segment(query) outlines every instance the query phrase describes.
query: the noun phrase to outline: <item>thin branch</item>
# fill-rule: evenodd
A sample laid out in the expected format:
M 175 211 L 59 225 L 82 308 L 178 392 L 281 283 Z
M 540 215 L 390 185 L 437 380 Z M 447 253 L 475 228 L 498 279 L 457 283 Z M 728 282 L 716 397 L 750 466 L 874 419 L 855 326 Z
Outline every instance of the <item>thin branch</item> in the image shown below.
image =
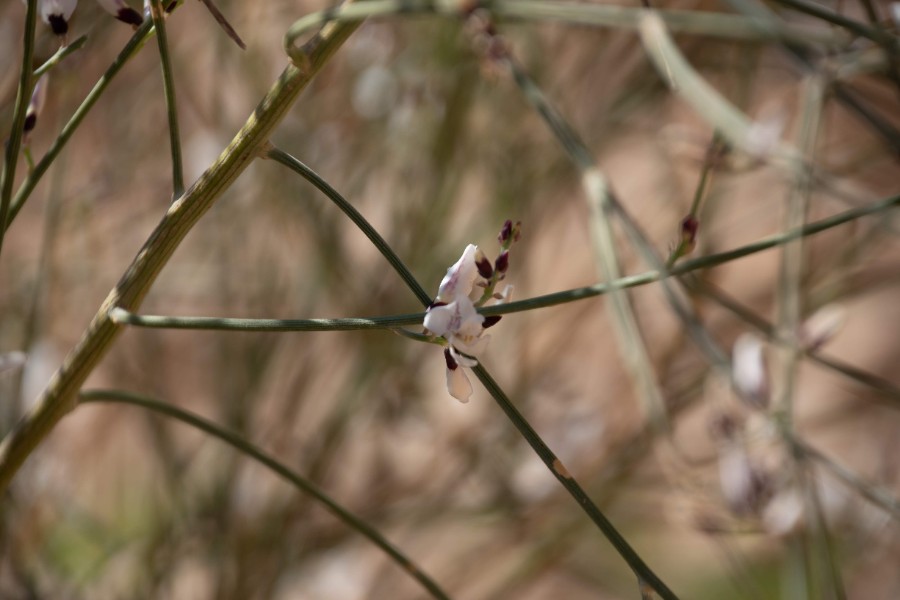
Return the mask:
M 532 0 L 484 0 L 474 3 L 462 3 L 457 0 L 370 0 L 357 4 L 346 4 L 304 16 L 290 27 L 284 39 L 285 52 L 296 61 L 302 61 L 296 42 L 307 33 L 329 22 L 356 22 L 370 18 L 433 14 L 452 16 L 464 16 L 474 8 L 484 8 L 497 18 L 543 21 L 554 20 L 574 25 L 636 29 L 646 9 L 602 4 Z M 655 11 L 672 30 L 682 33 L 737 39 L 786 39 L 798 44 L 812 44 L 843 45 L 847 40 L 822 27 L 804 27 L 787 24 L 780 20 L 703 11 L 673 10 Z
M 241 453 L 267 468 L 319 502 L 332 514 L 350 528 L 364 536 L 383 551 L 407 574 L 418 581 L 433 597 L 442 600 L 450 600 L 447 595 L 434 580 L 430 577 L 412 560 L 373 527 L 340 505 L 316 485 L 241 436 L 186 410 L 140 395 L 114 390 L 89 390 L 80 393 L 80 403 L 116 403 L 137 406 L 180 421 L 228 444 Z
M 287 167 L 311 183 L 337 205 L 366 236 L 387 260 L 422 304 L 426 306 L 431 304 L 432 298 L 419 283 L 402 260 L 385 240 L 357 209 L 329 184 L 310 168 L 289 154 L 275 147 L 270 147 L 265 156 Z
M 169 48 L 166 26 L 166 14 L 163 9 L 161 0 L 150 0 L 150 12 L 153 24 L 156 31 L 163 79 L 163 86 L 167 113 L 170 141 L 170 150 L 172 163 L 173 201 L 182 195 L 184 189 L 182 153 L 178 121 L 174 79 Z
M 314 76 L 356 28 L 358 24 L 330 27 L 305 46 L 307 52 L 304 69 L 288 65 L 219 158 L 168 211 L 132 262 L 117 285 L 109 294 L 75 348 L 68 356 L 32 409 L 3 440 L 0 446 L 0 495 L 4 492 L 21 465 L 62 418 L 76 406 L 77 394 L 85 380 L 109 349 L 121 328 L 109 318 L 109 311 L 117 306 L 132 311 L 138 308 L 151 285 L 183 239 L 195 224 L 259 154 L 273 131 Z M 146 21 L 132 40 L 135 44 L 143 37 L 141 33 L 149 25 Z
M 35 33 L 37 17 L 37 0 L 26 0 L 26 16 L 24 26 L 22 59 L 20 66 L 20 76 L 17 91 L 10 134 L 6 142 L 6 152 L 0 184 L 0 251 L 2 251 L 2 246 L 7 224 L 14 218 L 10 214 L 12 193 L 21 145 L 23 140 L 25 119 L 32 90 L 33 65 Z
M 422 325 L 425 313 L 384 317 L 328 319 L 252 319 L 205 317 L 186 317 L 143 315 L 138 315 L 120 308 L 115 308 L 110 311 L 110 319 L 117 324 L 150 328 L 173 329 L 242 331 L 249 332 L 259 331 L 274 332 L 379 330 L 396 328 L 408 325 Z
M 128 61 L 138 52 L 153 33 L 153 23 L 148 19 L 137 29 L 110 66 L 100 78 L 67 123 L 42 159 L 38 162 L 18 189 L 10 209 L 9 217 L 6 223 L 7 229 L 19 212 L 40 180 L 100 97 Z
M 67 45 L 59 48 L 58 51 L 34 71 L 34 80 L 38 79 L 44 74 L 53 68 L 71 54 L 80 49 L 85 45 L 88 39 L 88 35 L 83 35 Z
M 673 600 L 678 598 L 644 561 L 600 510 L 573 476 L 513 404 L 481 363 L 472 370 L 526 441 L 554 476 L 570 494 L 627 563 L 641 582 L 652 588 L 662 599 Z

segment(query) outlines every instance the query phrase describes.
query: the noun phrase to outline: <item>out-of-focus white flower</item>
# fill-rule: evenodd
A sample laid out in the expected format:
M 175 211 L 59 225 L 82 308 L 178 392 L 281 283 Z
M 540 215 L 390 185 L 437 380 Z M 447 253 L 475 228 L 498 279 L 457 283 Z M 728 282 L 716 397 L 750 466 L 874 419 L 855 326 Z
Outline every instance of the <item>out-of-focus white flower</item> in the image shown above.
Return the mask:
M 723 450 L 718 460 L 720 485 L 722 493 L 730 508 L 736 513 L 741 515 L 758 513 L 770 497 L 771 489 L 769 479 L 764 471 L 752 461 L 744 447 L 738 444 L 730 443 Z
M 135 26 L 141 25 L 143 21 L 142 15 L 137 11 L 131 8 L 122 0 L 97 0 L 101 7 L 122 22 Z
M 77 5 L 77 0 L 39 0 L 39 8 L 42 20 L 45 24 L 49 25 L 55 34 L 61 36 L 65 35 L 68 31 L 68 23 Z M 22 1 L 27 4 L 26 0 Z
M 44 73 L 37 82 L 33 90 L 32 95 L 27 108 L 25 121 L 23 129 L 25 136 L 34 129 L 41 112 L 46 101 L 48 75 Z
M 747 400 L 754 408 L 767 408 L 769 401 L 769 387 L 768 376 L 763 353 L 763 346 L 761 340 L 752 334 L 746 333 L 738 337 L 733 347 L 732 355 L 732 377 L 734 384 L 742 399 Z
M 846 312 L 843 307 L 837 304 L 830 304 L 821 308 L 803 323 L 799 335 L 801 344 L 809 350 L 817 350 L 833 338 L 842 327 L 846 319 Z
M 26 353 L 19 351 L 12 351 L 0 355 L 0 375 L 8 371 L 12 371 L 25 365 L 26 361 Z
M 764 509 L 762 516 L 762 525 L 769 534 L 782 536 L 795 532 L 802 527 L 804 520 L 804 503 L 799 491 L 793 488 L 786 488 L 774 496 Z

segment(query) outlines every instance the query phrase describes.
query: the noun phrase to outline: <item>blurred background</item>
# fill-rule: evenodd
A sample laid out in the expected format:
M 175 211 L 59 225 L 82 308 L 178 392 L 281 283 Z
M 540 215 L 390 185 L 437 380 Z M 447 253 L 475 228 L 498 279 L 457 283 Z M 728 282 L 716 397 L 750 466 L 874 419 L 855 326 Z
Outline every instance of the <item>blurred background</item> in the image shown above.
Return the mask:
M 900 598 L 898 514 L 900 345 L 900 224 L 895 209 L 809 238 L 800 289 L 803 318 L 839 303 L 844 325 L 825 343 L 821 354 L 868 373 L 873 387 L 813 361 L 802 360 L 791 392 L 778 383 L 778 349 L 759 332 L 772 376 L 772 395 L 791 394 L 795 435 L 889 499 L 879 508 L 812 460 L 801 479 L 767 412 L 745 407 L 691 341 L 656 283 L 629 292 L 670 417 L 671 431 L 650 429 L 620 353 L 605 296 L 507 316 L 494 328 L 483 364 L 597 503 L 660 576 L 684 598 L 839 598 L 821 558 L 826 548 L 850 598 Z M 198 413 L 258 444 L 385 534 L 456 598 L 636 598 L 635 577 L 479 386 L 465 406 L 447 395 L 441 350 L 386 332 L 250 333 L 130 329 L 121 336 L 85 386 L 138 392 Z M 422 598 L 422 589 L 371 543 L 266 469 L 197 431 L 134 407 L 90 404 L 68 415 L 18 474 L 3 504 L 0 593 L 3 598 Z M 507 279 L 520 299 L 600 282 L 579 173 L 504 70 L 484 57 L 458 20 L 420 17 L 365 23 L 307 89 L 271 141 L 320 173 L 370 220 L 431 294 L 469 242 L 496 256 L 496 234 L 506 218 L 523 222 Z M 169 142 L 156 41 L 151 40 L 110 86 L 10 227 L 0 262 L 0 352 L 27 352 L 25 369 L 0 373 L 0 427 L 7 432 L 43 388 L 172 200 Z M 414 296 L 355 226 L 312 186 L 273 162 L 257 160 L 188 235 L 144 301 L 145 314 L 285 318 L 380 316 L 421 311 Z M 664 257 L 677 245 L 714 132 L 659 79 L 633 31 L 539 23 L 500 23 L 499 31 L 516 57 L 591 149 L 620 199 Z M 188 183 L 214 162 L 286 63 L 281 38 L 292 21 L 326 5 L 314 1 L 222 2 L 218 4 L 248 45 L 244 52 L 223 34 L 200 2 L 186 2 L 168 21 Z M 756 120 L 781 126 L 784 139 L 796 140 L 807 76 L 778 44 L 682 35 L 678 46 L 719 91 Z M 843 195 L 813 185 L 807 219 L 815 220 L 898 193 L 898 155 L 881 133 L 828 94 L 813 159 Z M 793 181 L 775 169 L 731 154 L 718 164 L 698 216 L 701 226 L 694 257 L 735 248 L 782 230 Z M 721 304 L 726 296 L 769 323 L 776 322 L 781 252 L 775 249 L 697 273 L 689 298 L 703 325 L 727 354 L 738 336 L 756 329 Z M 129 28 L 83 0 L 70 21 L 70 39 L 87 33 L 88 43 L 51 72 L 47 102 L 29 146 L 38 159 L 132 33 Z M 7 136 L 16 90 L 25 5 L 6 1 L 0 10 L 0 121 Z M 895 66 L 845 80 L 855 96 L 894 128 L 900 127 Z M 618 244 L 624 274 L 649 269 L 622 234 Z M 39 22 L 36 63 L 56 52 L 59 41 Z M 720 2 L 654 2 L 665 9 L 726 10 Z M 824 3 L 865 23 L 867 2 Z M 832 72 L 843 55 L 816 60 L 821 73 Z M 784 9 L 791 22 L 831 25 Z M 797 481 L 816 491 L 813 511 Z M 874 3 L 887 26 L 887 4 Z M 872 47 L 863 40 L 846 53 Z

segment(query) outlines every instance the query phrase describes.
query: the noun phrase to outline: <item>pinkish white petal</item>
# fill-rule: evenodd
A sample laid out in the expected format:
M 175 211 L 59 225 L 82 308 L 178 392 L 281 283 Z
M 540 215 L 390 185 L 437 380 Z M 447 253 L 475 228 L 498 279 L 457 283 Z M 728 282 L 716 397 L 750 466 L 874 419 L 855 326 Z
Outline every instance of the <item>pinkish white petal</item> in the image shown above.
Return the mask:
M 424 327 L 437 336 L 444 336 L 448 333 L 451 322 L 456 314 L 457 308 L 455 303 L 430 308 L 427 312 L 424 321 Z
M 749 401 L 755 408 L 763 408 L 768 405 L 769 397 L 768 377 L 763 354 L 763 345 L 760 339 L 751 334 L 742 334 L 735 342 L 733 349 L 732 376 L 736 388 L 743 399 Z
M 68 22 L 77 5 L 77 0 L 41 0 L 39 8 L 43 22 L 49 25 L 56 35 L 64 35 L 68 30 Z
M 97 0 L 101 7 L 120 21 L 136 26 L 140 25 L 143 21 L 141 14 L 127 5 L 123 0 Z
M 461 296 L 468 296 L 471 292 L 478 274 L 475 258 L 478 247 L 470 243 L 458 261 L 452 266 L 448 270 L 440 285 L 437 300 L 445 302 L 452 302 Z
M 473 391 L 472 386 L 462 367 L 458 367 L 455 369 L 447 369 L 447 385 L 450 395 L 463 403 L 467 403 Z

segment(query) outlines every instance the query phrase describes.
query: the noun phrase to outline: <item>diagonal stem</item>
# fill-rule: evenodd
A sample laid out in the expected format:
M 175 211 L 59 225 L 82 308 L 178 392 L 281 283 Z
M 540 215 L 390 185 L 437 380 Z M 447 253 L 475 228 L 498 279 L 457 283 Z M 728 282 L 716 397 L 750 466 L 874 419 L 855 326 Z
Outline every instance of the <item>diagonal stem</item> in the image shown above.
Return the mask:
M 83 383 L 110 347 L 121 328 L 110 319 L 109 311 L 117 306 L 131 311 L 139 307 L 146 293 L 179 244 L 196 223 L 260 153 L 272 132 L 285 116 L 300 93 L 334 53 L 357 28 L 358 24 L 345 24 L 326 28 L 304 46 L 306 54 L 304 70 L 289 64 L 219 158 L 166 213 L 115 287 L 111 291 L 73 351 L 68 356 L 32 409 L 0 443 L 0 494 L 4 491 L 25 460 L 66 414 L 75 407 L 77 394 Z
M 340 505 L 316 485 L 241 436 L 195 414 L 170 404 L 160 402 L 152 398 L 115 390 L 91 390 L 80 393 L 80 403 L 111 403 L 126 404 L 143 408 L 180 421 L 228 444 L 241 453 L 271 470 L 301 491 L 313 497 L 338 519 L 367 538 L 389 556 L 404 571 L 419 582 L 435 599 L 444 600 L 450 599 L 436 582 L 423 571 L 417 564 L 370 525 Z

